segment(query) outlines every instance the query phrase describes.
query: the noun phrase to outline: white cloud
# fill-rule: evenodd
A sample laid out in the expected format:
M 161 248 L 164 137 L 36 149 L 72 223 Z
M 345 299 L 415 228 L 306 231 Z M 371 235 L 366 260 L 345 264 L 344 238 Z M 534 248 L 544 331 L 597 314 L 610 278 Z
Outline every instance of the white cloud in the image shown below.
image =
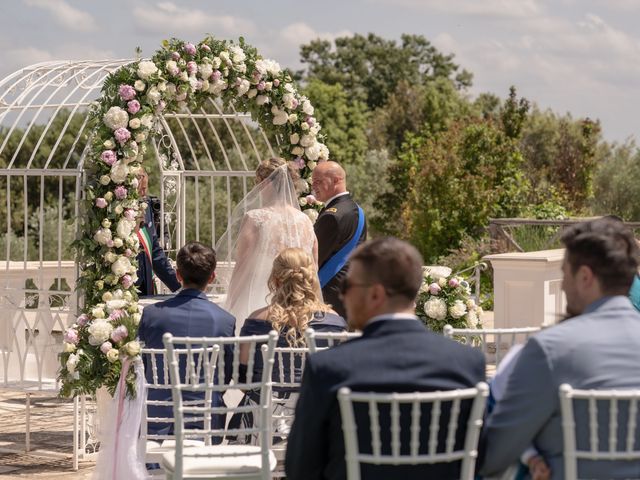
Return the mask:
M 540 13 L 541 9 L 538 0 L 373 0 L 376 2 L 388 3 L 394 6 L 402 6 L 419 9 L 429 12 L 435 12 L 457 15 L 464 15 L 486 17 L 522 18 Z
M 337 32 L 319 32 L 315 30 L 310 26 L 303 22 L 296 22 L 285 27 L 280 31 L 279 35 L 281 39 L 287 42 L 290 42 L 297 46 L 308 43 L 313 40 L 320 38 L 320 39 L 332 41 L 337 37 L 353 35 L 351 31 L 345 30 Z
M 133 17 L 137 27 L 149 32 L 167 34 L 184 33 L 192 35 L 197 32 L 200 37 L 201 34 L 209 32 L 218 36 L 230 36 L 249 35 L 256 31 L 255 24 L 250 20 L 228 15 L 213 15 L 197 9 L 183 8 L 169 1 L 164 1 L 151 6 L 147 5 L 136 6 L 133 10 Z
M 70 30 L 85 32 L 95 31 L 99 29 L 97 23 L 91 14 L 76 8 L 72 6 L 63 0 L 23 0 L 25 4 L 32 7 L 37 7 L 49 11 L 58 24 Z

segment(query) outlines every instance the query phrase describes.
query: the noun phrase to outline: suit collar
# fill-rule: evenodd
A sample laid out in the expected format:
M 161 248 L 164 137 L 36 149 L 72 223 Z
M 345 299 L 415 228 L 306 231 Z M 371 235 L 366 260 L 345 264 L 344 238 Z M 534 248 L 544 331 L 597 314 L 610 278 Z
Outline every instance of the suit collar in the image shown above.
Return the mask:
M 406 318 L 394 318 L 382 319 L 382 318 L 365 326 L 363 330 L 363 337 L 375 336 L 393 333 L 425 332 L 426 328 L 422 322 L 416 319 Z
M 630 301 L 628 297 L 623 295 L 619 295 L 615 296 L 606 296 L 599 299 L 589 305 L 582 314 L 587 314 L 596 311 L 600 311 L 613 309 L 630 308 L 634 308 Z
M 345 192 L 341 194 L 339 194 L 329 199 L 325 205 L 325 209 L 332 205 L 336 204 L 345 199 L 350 199 L 351 197 L 349 192 Z
M 208 300 L 205 292 L 196 289 L 186 288 L 188 289 L 183 289 L 178 292 L 176 296 L 179 297 L 183 296 L 195 298 L 200 298 L 206 300 Z

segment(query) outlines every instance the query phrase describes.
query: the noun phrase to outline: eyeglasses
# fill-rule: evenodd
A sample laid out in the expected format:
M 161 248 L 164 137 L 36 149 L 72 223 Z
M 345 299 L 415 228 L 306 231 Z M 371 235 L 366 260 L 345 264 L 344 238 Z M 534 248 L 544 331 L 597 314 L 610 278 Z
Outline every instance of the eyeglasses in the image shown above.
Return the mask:
M 349 280 L 348 277 L 344 277 L 340 283 L 339 288 L 339 292 L 340 296 L 345 296 L 349 289 L 353 287 L 368 287 L 374 285 L 370 283 L 356 283 Z

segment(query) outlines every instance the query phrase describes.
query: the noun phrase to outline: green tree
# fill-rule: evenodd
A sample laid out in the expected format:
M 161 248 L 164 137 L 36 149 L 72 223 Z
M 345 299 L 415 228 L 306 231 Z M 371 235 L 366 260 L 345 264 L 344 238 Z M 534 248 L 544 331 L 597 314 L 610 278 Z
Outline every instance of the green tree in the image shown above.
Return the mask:
M 424 36 L 403 34 L 399 45 L 395 40 L 386 40 L 370 32 L 367 36 L 356 34 L 352 36 L 335 38 L 335 49 L 329 41 L 317 39 L 301 47 L 301 62 L 307 65 L 306 70 L 299 72 L 299 77 L 306 80 L 314 78 L 329 84 L 341 84 L 350 96 L 365 101 L 369 108 L 373 110 L 385 104 L 388 96 L 395 90 L 398 83 L 403 80 L 413 85 L 425 84 L 437 78 L 447 78 L 453 81 L 457 87 L 462 89 L 471 85 L 472 75 L 454 63 L 452 54 L 446 55 L 437 50 Z

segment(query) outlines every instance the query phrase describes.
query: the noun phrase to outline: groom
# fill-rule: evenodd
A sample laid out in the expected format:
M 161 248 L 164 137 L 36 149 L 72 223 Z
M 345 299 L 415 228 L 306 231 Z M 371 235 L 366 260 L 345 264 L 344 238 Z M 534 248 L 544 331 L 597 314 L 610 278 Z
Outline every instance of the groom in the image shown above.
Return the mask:
M 364 213 L 360 207 L 354 202 L 346 188 L 346 174 L 343 168 L 337 163 L 332 160 L 318 163 L 313 171 L 312 178 L 313 191 L 317 199 L 325 203 L 325 207 L 320 213 L 315 223 L 314 228 L 318 241 L 318 258 L 319 274 L 324 301 L 332 306 L 337 313 L 344 317 L 345 309 L 339 295 L 339 286 L 347 271 L 347 258 L 356 246 L 366 240 L 366 225 Z

